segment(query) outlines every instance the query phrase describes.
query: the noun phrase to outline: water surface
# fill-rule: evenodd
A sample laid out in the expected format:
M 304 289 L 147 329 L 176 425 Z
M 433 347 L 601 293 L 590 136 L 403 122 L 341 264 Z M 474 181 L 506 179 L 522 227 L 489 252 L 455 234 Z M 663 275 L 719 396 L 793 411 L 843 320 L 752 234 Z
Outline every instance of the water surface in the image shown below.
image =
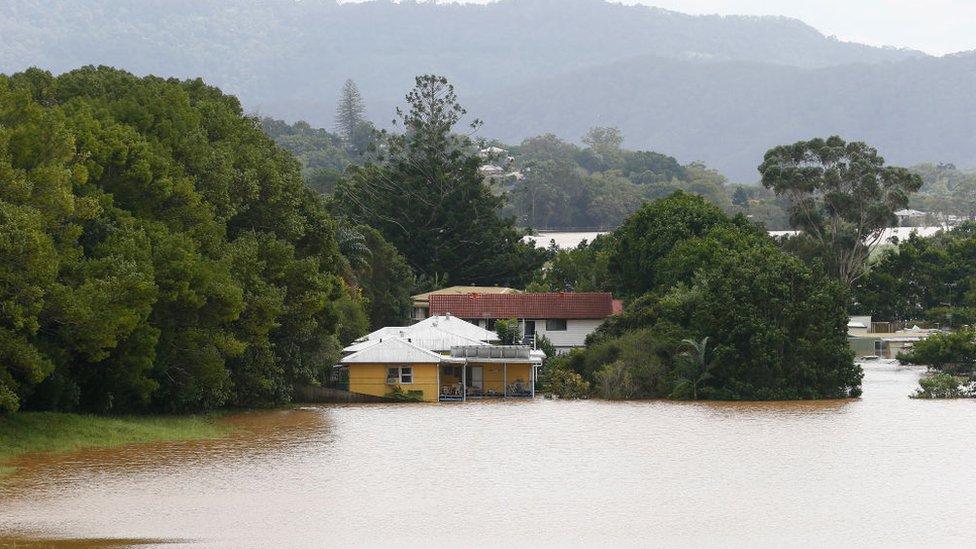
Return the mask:
M 215 441 L 164 443 L 25 459 L 0 489 L 0 537 L 94 540 L 118 539 L 234 547 L 424 545 L 709 545 L 736 546 L 969 545 L 976 527 L 976 401 L 918 401 L 907 398 L 916 385 L 920 370 L 884 364 L 867 364 L 863 398 L 849 401 L 778 403 L 710 403 L 567 401 L 472 402 L 453 404 L 325 406 L 285 411 L 244 413 L 231 419 L 243 428 L 231 438 Z

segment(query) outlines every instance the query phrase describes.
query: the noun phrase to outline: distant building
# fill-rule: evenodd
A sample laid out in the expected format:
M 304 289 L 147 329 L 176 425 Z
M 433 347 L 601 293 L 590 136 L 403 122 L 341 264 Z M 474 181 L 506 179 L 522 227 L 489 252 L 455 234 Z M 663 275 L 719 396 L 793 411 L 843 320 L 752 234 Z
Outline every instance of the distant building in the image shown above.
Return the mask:
M 918 342 L 941 330 L 921 327 L 903 322 L 872 322 L 872 316 L 855 316 L 850 318 L 847 328 L 849 342 L 857 357 L 877 357 L 887 359 L 895 359 L 899 352 L 910 350 Z
M 430 314 L 450 314 L 489 330 L 494 329 L 495 322 L 500 319 L 518 319 L 523 337 L 523 343 L 532 344 L 537 336 L 545 335 L 560 353 L 585 345 L 586 336 L 593 332 L 606 318 L 622 311 L 622 302 L 613 299 L 611 293 L 497 293 L 485 294 L 468 292 L 463 294 L 433 294 L 429 296 Z
M 929 214 L 922 211 L 911 209 L 904 209 L 893 212 L 898 218 L 898 223 L 900 227 L 908 227 L 913 226 L 926 219 Z

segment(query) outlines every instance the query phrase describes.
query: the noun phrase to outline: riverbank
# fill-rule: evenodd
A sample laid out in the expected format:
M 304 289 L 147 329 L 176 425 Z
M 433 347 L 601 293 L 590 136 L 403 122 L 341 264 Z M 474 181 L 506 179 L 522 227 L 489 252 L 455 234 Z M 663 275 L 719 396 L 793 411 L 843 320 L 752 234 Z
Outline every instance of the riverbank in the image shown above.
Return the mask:
M 193 440 L 223 437 L 232 430 L 231 426 L 218 422 L 222 414 L 179 416 L 118 416 L 114 417 L 44 412 L 21 412 L 0 417 L 0 476 L 13 470 L 12 462 L 20 455 L 36 452 L 66 452 L 88 448 L 102 448 L 120 446 L 128 444 L 164 441 Z

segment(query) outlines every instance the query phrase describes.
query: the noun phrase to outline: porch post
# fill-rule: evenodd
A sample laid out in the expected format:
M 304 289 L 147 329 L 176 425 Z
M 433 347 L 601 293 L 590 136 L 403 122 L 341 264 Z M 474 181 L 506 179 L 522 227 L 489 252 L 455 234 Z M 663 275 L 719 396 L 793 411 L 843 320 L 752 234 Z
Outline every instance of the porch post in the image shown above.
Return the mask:
M 462 401 L 466 401 L 466 376 L 467 362 L 461 364 L 462 374 Z
M 441 400 L 441 394 L 442 390 L 441 381 L 441 375 L 442 363 L 438 363 L 436 367 L 437 369 L 437 377 L 436 375 L 437 382 L 437 386 L 436 390 L 437 396 L 437 401 L 440 402 Z
M 503 363 L 503 395 L 506 399 L 507 397 L 507 363 Z
M 537 370 L 535 364 L 530 364 L 531 389 L 531 395 L 533 399 L 535 396 L 535 392 L 536 380 Z

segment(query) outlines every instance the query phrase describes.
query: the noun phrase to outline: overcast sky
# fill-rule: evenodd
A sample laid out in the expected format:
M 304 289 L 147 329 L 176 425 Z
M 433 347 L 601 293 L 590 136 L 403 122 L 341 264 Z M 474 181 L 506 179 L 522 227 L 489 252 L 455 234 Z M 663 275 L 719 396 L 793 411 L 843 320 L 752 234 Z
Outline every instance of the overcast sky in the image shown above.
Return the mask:
M 620 0 L 627 4 L 641 3 L 687 13 L 711 14 L 783 15 L 801 19 L 827 35 L 834 35 L 841 39 L 881 46 L 885 45 L 914 48 L 936 55 L 976 49 L 976 0 Z M 491 0 L 463 0 L 472 2 L 485 3 Z
M 753 15 L 784 15 L 800 19 L 828 35 L 834 35 L 842 39 L 876 45 L 887 45 L 915 48 L 935 55 L 976 49 L 976 0 L 638 0 L 624 3 L 641 3 L 688 13 L 748 14 Z

